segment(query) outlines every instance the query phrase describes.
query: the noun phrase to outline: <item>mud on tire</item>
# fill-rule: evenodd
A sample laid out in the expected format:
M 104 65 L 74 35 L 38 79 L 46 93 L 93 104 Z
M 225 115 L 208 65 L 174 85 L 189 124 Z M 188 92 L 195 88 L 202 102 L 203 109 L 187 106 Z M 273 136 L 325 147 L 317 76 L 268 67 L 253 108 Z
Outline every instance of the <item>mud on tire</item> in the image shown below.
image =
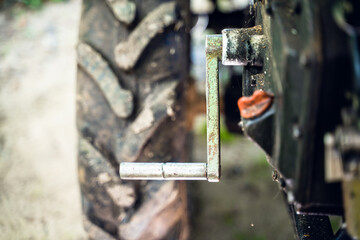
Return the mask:
M 186 133 L 184 122 L 184 88 L 188 67 L 188 3 L 182 0 L 174 1 L 148 0 L 144 1 L 110 0 L 84 0 L 83 5 L 79 41 L 77 48 L 78 60 L 77 87 L 77 123 L 79 134 L 79 145 L 78 164 L 84 216 L 84 225 L 91 239 L 188 239 L 188 229 L 186 187 L 183 182 L 165 181 L 124 181 L 119 178 L 118 170 L 120 162 L 129 161 L 153 162 L 182 161 L 185 156 L 184 146 Z

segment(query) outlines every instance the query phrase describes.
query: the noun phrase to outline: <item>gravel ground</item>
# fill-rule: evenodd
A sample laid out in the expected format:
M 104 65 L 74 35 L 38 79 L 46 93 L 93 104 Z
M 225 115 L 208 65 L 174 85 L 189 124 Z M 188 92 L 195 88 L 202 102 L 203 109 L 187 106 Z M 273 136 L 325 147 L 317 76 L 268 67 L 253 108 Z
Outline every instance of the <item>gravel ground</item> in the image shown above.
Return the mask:
M 7 12 L 0 12 L 0 174 L 0 239 L 86 239 L 82 228 L 80 198 L 76 169 L 75 85 L 75 48 L 80 11 L 80 0 L 71 0 L 64 3 L 47 3 L 41 11 L 26 11 L 17 7 Z M 221 183 L 190 182 L 190 190 L 193 201 L 192 205 L 193 239 L 201 240 L 224 239 L 244 239 L 248 240 L 255 239 L 293 239 L 289 222 L 277 185 L 271 181 L 271 171 L 259 149 L 245 138 L 236 138 L 233 142 L 222 145 L 223 161 L 223 178 Z M 193 157 L 196 161 L 205 161 L 205 139 L 202 134 L 196 134 Z

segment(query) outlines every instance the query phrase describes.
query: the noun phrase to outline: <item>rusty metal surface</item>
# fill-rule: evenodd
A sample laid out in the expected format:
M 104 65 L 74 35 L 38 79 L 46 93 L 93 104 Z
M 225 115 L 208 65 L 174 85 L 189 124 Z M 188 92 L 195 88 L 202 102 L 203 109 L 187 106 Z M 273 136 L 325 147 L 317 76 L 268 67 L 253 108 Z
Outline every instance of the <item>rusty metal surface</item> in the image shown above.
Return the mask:
M 206 39 L 206 93 L 207 115 L 207 173 L 208 181 L 213 182 L 218 182 L 220 179 L 220 113 L 219 105 L 220 107 L 219 96 L 219 61 L 221 60 L 222 50 L 222 35 L 208 35 Z
M 248 65 L 255 66 L 263 66 L 263 60 L 264 52 L 266 49 L 266 41 L 263 35 L 262 27 L 260 25 L 249 28 L 231 29 L 226 29 L 222 30 L 223 40 L 222 65 L 240 65 L 244 66 Z

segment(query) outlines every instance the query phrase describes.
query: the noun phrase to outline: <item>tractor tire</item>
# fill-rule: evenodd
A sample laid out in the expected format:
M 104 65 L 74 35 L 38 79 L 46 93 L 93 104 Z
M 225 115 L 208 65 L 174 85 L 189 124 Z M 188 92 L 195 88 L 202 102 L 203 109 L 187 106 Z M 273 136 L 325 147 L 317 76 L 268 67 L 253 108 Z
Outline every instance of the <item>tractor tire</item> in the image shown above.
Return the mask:
M 120 179 L 118 171 L 120 162 L 170 162 L 183 161 L 188 156 L 185 150 L 186 134 L 184 108 L 186 104 L 184 92 L 187 84 L 189 63 L 189 3 L 185 0 L 170 1 L 160 0 L 83 0 L 77 55 L 78 68 L 77 75 L 77 124 L 79 136 L 78 171 L 84 217 L 84 226 L 90 239 L 150 240 L 155 239 L 188 239 L 189 233 L 186 184 L 182 181 L 126 181 Z

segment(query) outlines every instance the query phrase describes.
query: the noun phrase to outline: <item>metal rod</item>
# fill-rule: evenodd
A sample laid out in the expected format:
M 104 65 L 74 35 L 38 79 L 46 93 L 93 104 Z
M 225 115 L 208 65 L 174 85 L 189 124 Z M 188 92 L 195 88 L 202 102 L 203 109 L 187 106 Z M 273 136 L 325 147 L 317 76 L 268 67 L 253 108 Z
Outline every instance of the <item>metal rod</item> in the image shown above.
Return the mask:
M 219 61 L 221 60 L 222 52 L 222 35 L 208 35 L 206 39 L 206 94 L 207 116 L 207 176 L 209 182 L 218 182 L 220 179 L 220 112 L 219 105 L 220 107 L 219 96 Z
M 121 179 L 144 180 L 207 180 L 207 168 L 206 163 L 149 163 L 129 162 L 125 162 L 120 164 L 119 171 Z

